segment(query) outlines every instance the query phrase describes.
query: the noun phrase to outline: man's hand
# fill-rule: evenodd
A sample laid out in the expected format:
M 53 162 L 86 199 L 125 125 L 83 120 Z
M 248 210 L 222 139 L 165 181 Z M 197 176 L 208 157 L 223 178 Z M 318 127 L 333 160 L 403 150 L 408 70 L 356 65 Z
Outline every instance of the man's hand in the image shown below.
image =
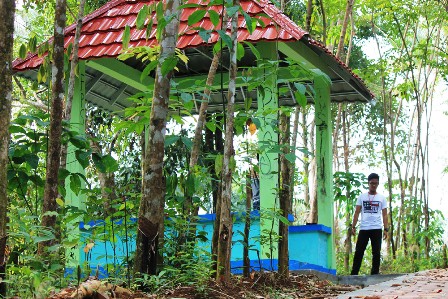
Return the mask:
M 354 237 L 356 234 L 356 228 L 353 226 L 352 225 L 351 232 Z
M 388 237 L 388 231 L 384 230 L 383 231 L 383 240 L 386 240 Z

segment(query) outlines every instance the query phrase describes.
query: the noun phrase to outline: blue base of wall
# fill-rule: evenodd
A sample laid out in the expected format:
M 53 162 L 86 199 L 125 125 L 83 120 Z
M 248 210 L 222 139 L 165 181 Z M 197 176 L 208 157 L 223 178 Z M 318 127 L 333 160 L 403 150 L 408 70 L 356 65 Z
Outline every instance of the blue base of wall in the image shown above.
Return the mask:
M 329 269 L 318 265 L 302 262 L 295 260 L 289 260 L 289 271 L 300 270 L 314 270 L 325 273 L 329 274 L 336 275 L 336 269 Z M 259 272 L 263 269 L 265 271 L 278 271 L 278 259 L 269 260 L 271 259 L 264 259 L 259 261 L 257 260 L 251 260 L 250 266 L 251 270 Z M 231 272 L 234 274 L 243 274 L 243 261 L 231 261 Z
M 314 270 L 325 273 L 329 274 L 336 275 L 336 269 L 329 269 L 318 265 L 302 262 L 295 260 L 290 260 L 290 271 L 299 270 Z M 261 270 L 266 271 L 278 271 L 278 260 L 262 259 L 264 260 L 257 261 L 252 260 L 250 264 L 251 270 L 252 271 L 260 272 Z M 90 275 L 93 276 L 98 275 L 98 278 L 102 279 L 111 276 L 125 276 L 127 273 L 117 273 L 114 275 L 110 275 L 104 267 L 100 266 L 92 266 Z M 231 261 L 231 272 L 238 275 L 243 273 L 243 261 Z M 77 275 L 74 268 L 67 268 L 65 271 L 65 276 L 70 276 L 76 279 Z M 86 277 L 85 273 L 82 277 Z

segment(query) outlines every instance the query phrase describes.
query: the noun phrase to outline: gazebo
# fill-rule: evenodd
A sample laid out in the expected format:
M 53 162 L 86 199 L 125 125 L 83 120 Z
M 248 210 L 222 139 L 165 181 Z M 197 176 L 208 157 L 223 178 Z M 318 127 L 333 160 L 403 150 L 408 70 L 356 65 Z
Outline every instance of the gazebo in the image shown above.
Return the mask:
M 318 224 L 325 228 L 327 258 L 323 267 L 335 273 L 334 237 L 332 233 L 333 219 L 332 128 L 330 102 L 371 102 L 373 96 L 361 79 L 348 67 L 319 42 L 313 39 L 270 2 L 263 0 L 240 0 L 241 9 L 257 24 L 249 31 L 246 16 L 239 14 L 238 27 L 238 41 L 252 44 L 264 59 L 279 62 L 278 71 L 267 75 L 264 79 L 264 92 L 248 91 L 246 82 L 242 78 L 242 71 L 255 67 L 260 63 L 248 45 L 243 43 L 246 55 L 237 63 L 240 70 L 238 75 L 236 105 L 242 107 L 247 92 L 256 100 L 252 104 L 253 108 L 288 106 L 297 105 L 292 96 L 278 95 L 276 91 L 281 84 L 306 81 L 314 90 L 314 97 L 308 97 L 308 102 L 315 105 L 318 216 Z M 140 92 L 151 92 L 155 81 L 151 74 L 141 77 L 146 64 L 133 57 L 122 62 L 116 58 L 122 51 L 122 41 L 126 26 L 130 27 L 129 47 L 156 46 L 156 22 L 148 31 L 137 29 L 136 25 L 138 12 L 146 5 L 155 5 L 160 0 L 113 0 L 94 12 L 83 18 L 80 40 L 78 74 L 75 86 L 71 123 L 82 133 L 85 129 L 85 101 L 107 111 L 118 112 L 134 104 L 128 98 Z M 209 1 L 187 0 L 190 5 L 182 9 L 177 47 L 188 57 L 188 63 L 178 63 L 174 80 L 178 83 L 177 90 L 186 90 L 190 92 L 191 82 L 205 81 L 213 54 L 212 48 L 219 38 L 218 30 L 230 32 L 230 25 L 220 23 L 215 26 L 210 13 L 205 13 L 204 18 L 194 25 L 188 25 L 188 16 L 199 10 L 212 10 L 222 15 L 223 5 L 209 5 Z M 278 172 L 277 153 L 264 153 L 260 159 L 261 209 L 272 207 L 276 204 L 273 192 L 278 183 Z M 13 63 L 13 70 L 20 75 L 33 80 L 37 79 L 46 54 L 29 53 L 25 59 L 16 59 Z M 229 79 L 227 67 L 222 67 L 214 80 L 208 112 L 221 111 L 223 104 L 222 89 L 227 89 Z M 285 63 L 287 59 L 294 60 L 306 71 L 313 74 L 313 80 L 294 76 Z M 278 133 L 271 127 L 262 125 L 259 129 L 259 140 L 278 142 Z M 65 29 L 65 48 L 73 43 L 76 29 L 74 24 Z M 84 172 L 74 157 L 68 157 L 67 166 L 71 172 Z M 68 194 L 66 202 L 82 208 L 82 200 L 72 194 Z M 208 40 L 203 40 L 198 26 L 210 33 Z M 267 258 L 270 249 L 261 246 L 261 258 Z M 229 51 L 224 48 L 222 61 L 229 61 Z M 260 231 L 271 224 L 262 222 Z M 262 124 L 271 120 L 261 119 Z M 81 249 L 76 254 L 81 257 Z

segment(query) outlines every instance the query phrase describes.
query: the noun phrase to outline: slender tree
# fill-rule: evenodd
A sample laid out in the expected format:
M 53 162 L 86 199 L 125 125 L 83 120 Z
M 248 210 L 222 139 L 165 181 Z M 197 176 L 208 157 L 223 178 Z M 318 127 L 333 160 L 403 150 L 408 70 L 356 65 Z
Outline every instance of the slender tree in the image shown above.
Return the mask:
M 228 101 L 226 115 L 226 124 L 223 162 L 222 179 L 222 189 L 220 215 L 219 223 L 214 224 L 219 226 L 219 232 L 217 254 L 217 280 L 220 282 L 228 282 L 230 279 L 230 262 L 231 252 L 233 223 L 231 215 L 232 176 L 231 160 L 234 155 L 233 139 L 234 113 L 234 106 L 236 94 L 237 58 L 237 49 L 238 41 L 237 37 L 238 27 L 238 10 L 231 17 L 231 34 L 232 46 L 230 50 L 230 63 L 229 78 Z M 239 0 L 233 0 L 233 6 L 239 6 Z
M 167 70 L 165 65 L 172 65 L 177 59 L 175 55 L 179 23 L 179 10 L 180 0 L 167 0 L 164 4 L 164 13 L 165 19 L 170 19 L 170 21 L 163 29 L 160 42 L 160 54 L 158 64 L 156 69 L 156 73 L 149 128 L 149 137 L 147 142 L 143 164 L 143 172 L 142 197 L 139 209 L 139 214 L 137 238 L 137 242 L 134 271 L 141 273 L 156 274 L 158 262 L 160 265 L 162 261 L 161 249 L 163 245 L 164 225 L 164 211 L 166 186 L 163 174 L 163 170 L 164 146 L 170 94 L 170 84 L 173 74 L 173 68 Z
M 6 297 L 6 288 L 5 277 L 7 257 L 7 224 L 8 220 L 7 213 L 9 205 L 7 193 L 7 189 L 8 149 L 10 137 L 9 130 L 11 110 L 12 94 L 12 79 L 11 66 L 12 60 L 15 6 L 15 0 L 2 0 L 0 3 L 0 208 L 0 297 Z
M 218 67 L 221 56 L 221 51 L 214 53 L 206 82 L 206 87 L 203 94 L 194 135 L 193 142 L 189 164 L 189 172 L 194 173 L 196 166 L 198 162 L 201 150 L 201 146 L 203 141 L 203 133 L 206 121 L 209 101 L 211 93 L 211 87 L 214 81 Z M 187 217 L 197 216 L 198 210 L 197 208 L 193 207 L 193 203 L 192 196 L 187 196 L 183 204 L 184 212 Z M 183 245 L 188 238 L 185 234 L 181 234 L 180 243 L 179 245 Z M 189 232 L 191 235 L 195 235 L 195 230 Z
M 50 229 L 54 231 L 56 235 L 60 235 L 56 230 L 56 215 L 51 212 L 57 212 L 57 206 L 56 199 L 58 195 L 58 173 L 60 164 L 61 148 L 62 120 L 64 93 L 64 31 L 66 23 L 66 0 L 57 0 L 56 4 L 54 28 L 53 56 L 51 90 L 52 88 L 52 102 L 50 116 L 50 124 L 46 172 L 46 176 L 42 212 L 42 226 Z M 38 252 L 41 256 L 45 254 L 45 248 L 56 243 L 57 239 L 53 239 L 39 243 Z
M 292 208 L 290 192 L 292 192 L 290 185 L 291 180 L 290 177 L 290 172 L 291 164 L 285 156 L 290 153 L 289 138 L 290 140 L 290 119 L 285 112 L 281 112 L 279 121 L 280 141 L 282 148 L 282 152 L 280 156 L 280 194 L 279 198 L 280 204 L 280 209 L 283 217 L 288 218 Z M 280 236 L 278 247 L 278 271 L 281 276 L 285 277 L 289 277 L 289 225 L 280 220 L 279 227 L 279 238 Z

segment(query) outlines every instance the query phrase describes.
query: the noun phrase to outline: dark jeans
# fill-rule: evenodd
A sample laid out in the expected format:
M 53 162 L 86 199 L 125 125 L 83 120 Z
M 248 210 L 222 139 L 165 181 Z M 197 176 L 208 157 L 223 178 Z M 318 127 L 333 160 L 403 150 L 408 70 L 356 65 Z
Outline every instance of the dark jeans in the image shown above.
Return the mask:
M 380 260 L 381 247 L 382 239 L 382 229 L 375 229 L 371 230 L 360 230 L 357 241 L 356 246 L 351 275 L 358 275 L 365 250 L 370 238 L 372 249 L 372 262 L 371 275 L 379 274 Z

